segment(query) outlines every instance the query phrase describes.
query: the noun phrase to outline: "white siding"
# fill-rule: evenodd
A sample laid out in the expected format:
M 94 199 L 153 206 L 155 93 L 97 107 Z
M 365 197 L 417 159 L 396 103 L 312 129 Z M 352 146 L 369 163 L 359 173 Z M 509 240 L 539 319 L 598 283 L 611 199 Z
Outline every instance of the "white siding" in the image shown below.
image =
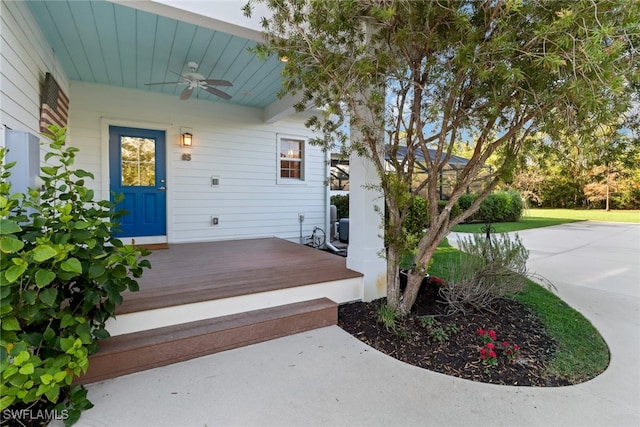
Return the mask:
M 327 188 L 325 184 L 326 168 L 325 155 L 319 148 L 306 145 L 306 182 L 301 185 L 277 185 L 277 133 L 284 133 L 305 138 L 311 135 L 305 127 L 303 118 L 293 117 L 271 124 L 263 123 L 261 110 L 193 99 L 180 102 L 179 97 L 72 81 L 70 91 L 71 107 L 69 120 L 73 123 L 68 142 L 80 148 L 75 165 L 95 174 L 96 179 L 92 185 L 98 197 L 108 198 L 108 182 L 107 133 L 108 125 L 114 125 L 166 130 L 167 140 L 168 235 L 170 243 L 273 236 L 298 241 L 300 233 L 298 213 L 304 212 L 303 235 L 310 235 L 314 225 L 325 229 Z M 182 148 L 179 144 L 180 127 L 190 128 L 194 139 L 193 148 Z M 211 176 L 220 177 L 219 187 L 211 187 Z M 181 159 L 183 153 L 191 153 L 192 161 L 186 161 Z M 219 217 L 219 225 L 211 226 L 211 216 Z
M 298 213 L 304 212 L 303 235 L 310 235 L 314 225 L 325 229 L 327 206 L 325 156 L 319 148 L 306 146 L 307 172 L 305 185 L 278 185 L 276 181 L 278 152 L 276 134 L 282 133 L 304 137 L 310 136 L 300 117 L 293 117 L 271 124 L 264 123 L 262 110 L 190 99 L 182 102 L 178 97 L 67 80 L 54 54 L 24 2 L 2 1 L 0 5 L 0 124 L 4 127 L 39 135 L 40 92 L 45 73 L 50 71 L 70 99 L 68 142 L 81 149 L 76 158 L 76 167 L 92 172 L 96 180 L 88 184 L 95 190 L 97 198 L 109 198 L 108 124 L 166 130 L 167 140 L 167 226 L 169 242 L 185 242 L 275 236 L 298 242 L 300 233 Z M 191 128 L 195 145 L 190 149 L 180 148 L 178 140 L 181 126 Z M 209 181 L 213 175 L 220 176 L 220 187 L 212 188 Z M 211 216 L 218 216 L 221 222 L 216 227 L 211 225 Z M 181 161 L 182 153 L 192 154 L 192 161 Z M 4 146 L 4 132 L 0 132 L 0 146 Z
M 27 131 L 39 136 L 40 88 L 44 79 L 46 72 L 52 73 L 63 91 L 68 94 L 68 81 L 62 73 L 61 68 L 52 51 L 31 14 L 25 2 L 15 1 L 1 1 L 0 6 L 0 123 L 4 127 L 19 131 Z M 4 132 L 0 132 L 0 145 L 4 146 Z

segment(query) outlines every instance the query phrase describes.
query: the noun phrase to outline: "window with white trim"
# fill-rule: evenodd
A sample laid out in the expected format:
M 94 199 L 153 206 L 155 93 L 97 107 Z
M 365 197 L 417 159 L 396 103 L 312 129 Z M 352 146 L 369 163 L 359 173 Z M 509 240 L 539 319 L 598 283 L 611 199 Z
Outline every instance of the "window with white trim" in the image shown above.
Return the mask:
M 283 183 L 295 183 L 304 182 L 305 178 L 305 138 L 291 137 L 292 136 L 278 135 L 278 182 Z

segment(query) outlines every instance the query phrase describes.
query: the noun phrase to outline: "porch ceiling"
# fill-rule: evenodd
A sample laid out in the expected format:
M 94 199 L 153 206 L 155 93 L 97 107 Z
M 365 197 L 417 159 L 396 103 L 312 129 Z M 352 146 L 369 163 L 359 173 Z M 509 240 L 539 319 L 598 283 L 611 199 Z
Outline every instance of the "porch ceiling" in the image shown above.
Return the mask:
M 186 86 L 173 84 L 145 86 L 149 82 L 180 82 L 180 73 L 188 72 L 187 64 L 192 61 L 199 64 L 198 72 L 206 79 L 219 79 L 232 81 L 233 87 L 219 87 L 232 97 L 227 101 L 202 90 L 195 90 L 187 102 L 194 99 L 263 108 L 275 103 L 281 84 L 280 72 L 283 66 L 275 55 L 263 61 L 246 50 L 256 45 L 258 39 L 256 31 L 245 31 L 249 38 L 241 37 L 242 32 L 222 32 L 220 28 L 228 30 L 234 26 L 213 19 L 145 1 L 115 3 L 103 0 L 85 1 L 56 1 L 28 0 L 30 9 L 70 80 L 96 83 L 160 93 L 178 97 Z M 216 9 L 216 2 L 210 2 L 210 8 Z M 149 10 L 159 11 L 157 15 Z

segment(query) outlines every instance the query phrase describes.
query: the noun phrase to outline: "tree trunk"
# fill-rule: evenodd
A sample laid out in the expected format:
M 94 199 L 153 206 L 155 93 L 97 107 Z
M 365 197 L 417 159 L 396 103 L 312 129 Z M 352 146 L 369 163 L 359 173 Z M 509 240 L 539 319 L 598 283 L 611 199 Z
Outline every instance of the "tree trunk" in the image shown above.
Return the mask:
M 402 316 L 409 314 L 414 303 L 417 298 L 424 276 L 421 272 L 412 270 L 408 272 L 407 279 L 407 285 L 402 295 L 402 299 L 400 303 L 399 312 Z
M 394 247 L 389 247 L 387 251 L 387 304 L 397 312 L 400 310 L 401 296 L 399 278 L 399 264 L 401 255 Z

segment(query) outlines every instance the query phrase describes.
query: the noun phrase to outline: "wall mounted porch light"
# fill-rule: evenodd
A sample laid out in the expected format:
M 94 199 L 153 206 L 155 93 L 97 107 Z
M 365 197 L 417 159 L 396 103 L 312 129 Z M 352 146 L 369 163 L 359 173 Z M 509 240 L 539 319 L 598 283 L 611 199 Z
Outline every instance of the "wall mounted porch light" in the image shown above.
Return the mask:
M 184 147 L 191 147 L 193 142 L 193 137 L 192 133 L 188 132 L 182 132 L 181 137 L 181 146 Z
M 180 147 L 191 148 L 193 144 L 193 136 L 191 128 L 180 128 Z M 191 161 L 191 153 L 187 152 L 182 154 L 181 158 L 185 161 Z

